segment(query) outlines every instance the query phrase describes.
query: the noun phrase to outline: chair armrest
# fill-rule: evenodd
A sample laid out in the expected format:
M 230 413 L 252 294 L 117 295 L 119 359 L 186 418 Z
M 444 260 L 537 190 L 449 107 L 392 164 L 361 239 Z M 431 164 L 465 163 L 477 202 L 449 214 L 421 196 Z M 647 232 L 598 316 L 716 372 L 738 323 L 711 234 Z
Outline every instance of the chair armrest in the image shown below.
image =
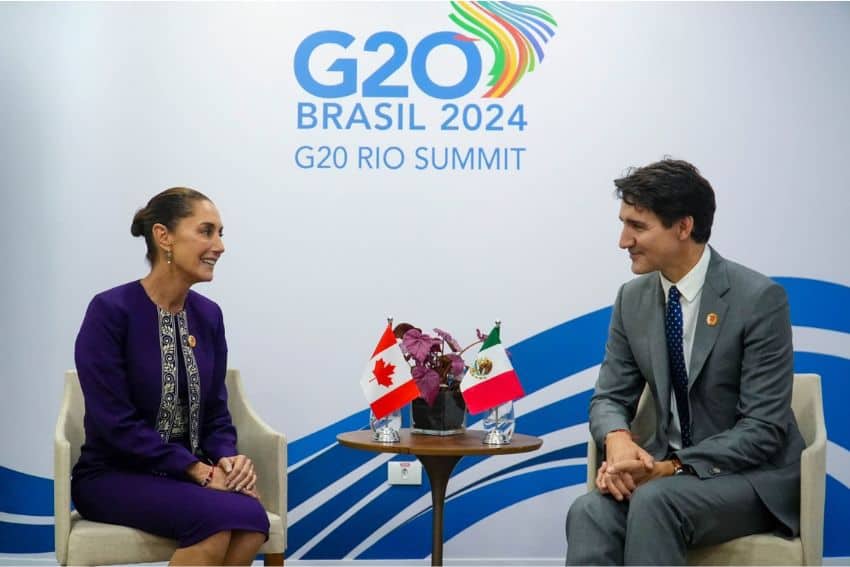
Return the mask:
M 803 546 L 804 565 L 818 565 L 822 564 L 823 540 L 823 528 L 825 508 L 826 470 L 826 430 L 822 413 L 817 411 L 816 415 L 819 422 L 816 427 L 815 439 L 801 454 L 800 515 L 800 535 Z

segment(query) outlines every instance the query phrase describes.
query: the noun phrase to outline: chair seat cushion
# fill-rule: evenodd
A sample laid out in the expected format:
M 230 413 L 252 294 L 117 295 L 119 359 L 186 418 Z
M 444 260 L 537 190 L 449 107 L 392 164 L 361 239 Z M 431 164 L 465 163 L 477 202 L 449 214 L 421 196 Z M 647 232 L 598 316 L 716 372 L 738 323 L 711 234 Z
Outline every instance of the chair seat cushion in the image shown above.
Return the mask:
M 76 510 L 71 515 L 71 526 L 68 549 L 67 565 L 99 565 L 124 564 L 168 561 L 178 546 L 176 541 L 124 526 L 89 521 L 82 518 Z M 282 553 L 284 549 L 284 535 L 282 519 L 278 514 L 267 513 L 270 525 L 269 538 L 260 549 L 260 553 Z
M 803 552 L 800 538 L 789 539 L 769 534 L 757 534 L 739 538 L 717 545 L 688 549 L 688 565 L 803 565 Z

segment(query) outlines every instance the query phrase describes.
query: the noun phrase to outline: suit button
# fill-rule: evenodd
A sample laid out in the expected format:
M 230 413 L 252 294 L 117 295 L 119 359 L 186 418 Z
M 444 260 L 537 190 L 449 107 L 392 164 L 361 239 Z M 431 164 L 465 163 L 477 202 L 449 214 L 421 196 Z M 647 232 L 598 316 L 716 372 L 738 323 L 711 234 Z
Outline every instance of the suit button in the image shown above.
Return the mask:
M 721 470 L 717 467 L 715 466 L 710 469 L 710 474 L 715 475 L 720 474 L 721 472 Z

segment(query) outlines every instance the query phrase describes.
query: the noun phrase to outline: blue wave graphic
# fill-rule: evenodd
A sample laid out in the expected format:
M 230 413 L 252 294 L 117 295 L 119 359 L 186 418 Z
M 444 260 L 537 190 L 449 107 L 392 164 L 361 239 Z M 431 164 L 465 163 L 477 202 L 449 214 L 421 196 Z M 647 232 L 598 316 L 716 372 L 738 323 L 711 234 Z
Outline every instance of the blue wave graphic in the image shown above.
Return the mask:
M 509 348 L 515 368 L 522 378 L 527 391 L 531 393 L 560 379 L 601 363 L 611 310 L 605 308 L 543 332 Z M 846 313 L 850 308 L 850 288 L 830 283 L 796 278 L 776 278 L 787 290 L 792 308 L 792 321 L 794 325 L 820 328 L 847 333 L 849 325 Z M 339 526 L 304 555 L 305 559 L 342 558 L 364 537 L 372 532 L 371 526 L 378 526 L 394 515 L 386 509 L 393 505 L 380 496 L 372 500 L 377 510 L 371 510 L 368 505 L 348 521 Z M 841 376 L 843 371 L 835 367 L 845 360 L 835 357 L 808 358 L 804 353 L 797 353 L 796 370 L 802 372 L 816 372 L 824 376 L 824 390 L 826 398 L 841 399 L 830 394 L 831 390 L 845 386 L 830 376 Z M 841 434 L 833 435 L 838 430 L 847 431 L 844 423 L 830 425 L 830 439 L 845 446 L 846 442 Z M 840 422 L 843 414 L 827 406 L 826 410 Z M 517 429 L 539 435 L 527 427 L 530 423 L 520 423 Z M 578 412 L 582 419 L 586 419 L 586 405 Z M 380 558 L 370 552 L 360 558 Z M 558 422 L 558 417 L 553 417 L 549 429 Z M 379 541 L 372 549 L 385 549 Z M 461 472 L 465 458 L 454 473 Z M 837 490 L 848 490 L 837 482 Z M 469 525 L 470 517 L 464 516 L 465 525 Z M 831 548 L 833 555 L 841 552 L 837 549 Z M 409 501 L 421 497 L 421 492 Z M 835 305 L 842 305 L 842 309 L 836 310 Z M 394 554 L 386 558 L 397 558 Z M 323 524 L 320 519 L 315 525 Z M 292 547 L 290 553 L 298 548 Z
M 850 287 L 824 281 L 790 277 L 775 277 L 775 281 L 784 287 L 788 295 L 791 308 L 792 325 L 818 328 L 846 333 L 850 333 Z
M 475 523 L 518 502 L 585 481 L 586 469 L 585 465 L 572 465 L 534 471 L 496 482 L 447 500 L 444 509 L 444 539 L 447 541 Z M 423 558 L 431 554 L 430 539 L 421 535 L 430 533 L 432 516 L 430 511 L 417 516 L 390 533 L 357 557 L 365 560 L 388 559 Z
M 54 551 L 54 525 L 35 525 L 0 522 L 0 553 L 42 553 Z
M 531 393 L 564 377 L 578 372 L 601 362 L 611 311 L 608 307 L 567 322 L 513 345 L 509 349 L 513 365 L 522 378 L 525 391 Z M 346 431 L 363 429 L 368 422 L 368 409 L 347 417 L 321 430 L 289 443 L 288 454 L 291 466 L 308 459 L 317 452 L 335 443 L 336 435 Z M 540 352 L 550 353 L 555 352 L 560 356 L 543 358 L 539 356 Z M 572 351 L 562 357 L 561 352 L 567 344 Z M 408 418 L 403 411 L 403 419 Z
M 27 474 L 0 466 L 0 512 L 38 516 L 53 516 L 53 480 Z
M 529 459 L 513 466 L 506 467 L 495 473 L 483 477 L 467 486 L 455 492 L 451 493 L 453 497 L 475 489 L 485 483 L 497 478 L 506 476 L 523 469 L 557 461 L 576 458 L 586 458 L 587 454 L 587 443 L 580 444 L 566 447 L 535 457 Z
M 850 400 L 850 359 L 821 354 L 804 352 L 795 352 L 795 372 L 813 372 L 821 375 L 824 409 L 826 426 L 829 440 L 850 450 L 850 424 L 847 417 L 847 400 Z
M 847 537 L 847 527 L 850 523 L 850 490 L 832 477 L 827 475 L 826 482 L 825 520 L 824 529 L 824 557 L 845 557 L 850 556 L 850 541 Z
M 293 466 L 311 457 L 321 450 L 336 443 L 336 435 L 340 433 L 364 428 L 364 424 L 368 424 L 369 410 L 367 409 L 345 418 L 318 431 L 288 444 L 287 451 L 289 466 Z
M 419 498 L 430 494 L 430 487 L 426 479 L 422 487 L 406 487 L 402 490 L 393 489 L 383 492 L 326 535 L 323 539 L 303 555 L 302 559 L 331 559 L 343 557 L 374 531 L 375 526 L 383 525 Z M 517 418 L 517 429 L 532 435 L 544 435 L 556 430 L 585 422 L 591 393 L 588 391 L 556 402 Z M 369 483 L 363 484 L 358 480 L 359 490 L 355 491 L 347 489 L 310 513 L 302 521 L 307 521 L 311 527 L 321 529 L 336 519 L 354 503 L 386 482 L 386 469 L 382 466 L 368 473 Z M 319 531 L 315 529 L 295 532 L 295 527 L 302 522 L 296 522 L 288 534 L 288 545 L 291 553 L 298 549 Z M 454 475 L 462 472 L 489 457 L 466 457 L 455 466 Z
M 386 467 L 378 466 L 347 487 L 341 490 L 337 495 L 318 506 L 303 518 L 288 528 L 287 539 L 288 550 L 294 550 L 299 549 L 324 528 L 334 519 L 342 515 L 367 494 L 383 483 L 386 477 Z M 413 500 L 426 493 L 424 487 L 403 487 L 417 492 L 416 496 Z
M 302 548 L 310 539 L 385 482 L 386 468 L 381 465 L 373 467 L 289 527 L 287 555 L 302 551 L 304 559 L 341 559 L 375 530 L 418 499 L 429 494 L 429 486 L 395 487 L 380 494 L 305 552 Z M 585 466 L 556 466 L 557 461 L 586 455 L 586 445 L 546 448 L 547 453 L 530 455 L 528 459 L 482 478 L 452 494 L 446 505 L 445 536 L 448 540 L 475 523 L 522 500 L 584 482 Z M 596 365 L 602 360 L 611 310 L 610 306 L 556 326 L 509 347 L 510 356 L 528 394 Z M 337 433 L 364 428 L 368 420 L 368 409 L 346 417 L 288 445 L 290 466 L 300 465 L 289 474 L 289 508 L 295 508 L 376 455 L 341 447 L 334 442 Z M 774 278 L 788 291 L 793 325 L 850 333 L 850 288 L 829 282 L 791 277 Z M 850 394 L 850 359 L 828 354 L 795 351 L 795 371 L 821 374 L 829 440 L 850 449 L 850 422 L 842 403 Z M 0 512 L 36 516 L 52 516 L 52 481 L 0 466 Z M 429 539 L 420 536 L 430 531 L 431 511 L 429 506 L 366 549 L 357 559 L 388 559 L 423 558 L 430 553 Z M 517 430 L 541 436 L 586 421 L 590 390 L 554 402 L 518 418 Z M 828 476 L 824 553 L 827 557 L 850 556 L 850 542 L 843 537 L 844 526 L 850 523 L 850 488 Z M 0 553 L 37 553 L 53 550 L 53 526 L 0 522 Z M 479 463 L 484 457 L 463 459 L 455 469 L 455 475 Z M 530 471 L 526 469 L 552 463 L 553 467 Z

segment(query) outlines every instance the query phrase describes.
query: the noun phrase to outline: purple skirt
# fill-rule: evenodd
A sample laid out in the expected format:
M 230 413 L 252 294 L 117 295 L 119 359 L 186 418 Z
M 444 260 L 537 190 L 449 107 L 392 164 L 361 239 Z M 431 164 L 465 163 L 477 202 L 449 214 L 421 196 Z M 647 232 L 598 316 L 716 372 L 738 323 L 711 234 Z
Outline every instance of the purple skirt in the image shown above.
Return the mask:
M 267 515 L 261 503 L 252 497 L 240 493 L 204 488 L 190 481 L 133 472 L 105 471 L 72 479 L 72 498 L 76 508 L 86 520 L 129 526 L 160 536 L 176 539 L 181 547 L 191 546 L 219 532 L 234 530 L 241 530 L 263 533 L 268 539 L 269 523 Z

